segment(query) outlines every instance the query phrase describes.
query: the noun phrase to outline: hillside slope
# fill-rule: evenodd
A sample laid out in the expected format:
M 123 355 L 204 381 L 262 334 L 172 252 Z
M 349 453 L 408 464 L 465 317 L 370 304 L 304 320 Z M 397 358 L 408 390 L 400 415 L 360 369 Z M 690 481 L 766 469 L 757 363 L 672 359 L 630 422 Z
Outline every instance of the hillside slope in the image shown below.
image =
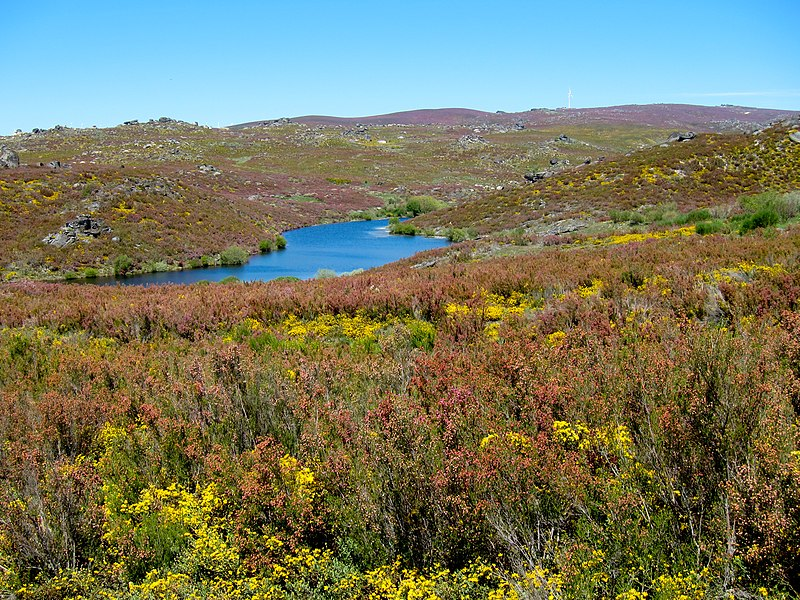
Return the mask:
M 670 204 L 680 211 L 731 204 L 740 196 L 769 190 L 786 191 L 800 189 L 800 144 L 790 140 L 790 134 L 799 128 L 795 121 L 762 130 L 755 134 L 702 134 L 690 140 L 660 145 L 588 164 L 542 172 L 539 179 L 523 187 L 489 194 L 415 219 L 414 223 L 423 229 L 470 228 L 481 234 L 515 228 L 542 228 L 548 224 L 567 219 L 608 220 L 611 211 Z

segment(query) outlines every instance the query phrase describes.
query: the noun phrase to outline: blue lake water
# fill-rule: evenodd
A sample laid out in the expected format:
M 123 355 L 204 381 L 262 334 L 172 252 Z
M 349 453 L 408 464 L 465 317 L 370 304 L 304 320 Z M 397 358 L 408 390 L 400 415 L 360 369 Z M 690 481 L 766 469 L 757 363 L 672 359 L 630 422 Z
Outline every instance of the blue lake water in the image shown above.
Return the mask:
M 293 276 L 302 279 L 313 278 L 321 268 L 340 274 L 358 269 L 367 269 L 408 257 L 418 252 L 448 245 L 447 239 L 388 234 L 388 220 L 375 220 L 338 223 L 314 226 L 289 231 L 283 234 L 287 241 L 287 249 L 264 254 L 252 256 L 246 265 L 205 268 L 145 274 L 115 279 L 99 279 L 86 281 L 101 284 L 143 285 L 172 283 L 187 284 L 203 280 L 218 281 L 233 275 L 243 281 L 265 281 L 284 276 Z

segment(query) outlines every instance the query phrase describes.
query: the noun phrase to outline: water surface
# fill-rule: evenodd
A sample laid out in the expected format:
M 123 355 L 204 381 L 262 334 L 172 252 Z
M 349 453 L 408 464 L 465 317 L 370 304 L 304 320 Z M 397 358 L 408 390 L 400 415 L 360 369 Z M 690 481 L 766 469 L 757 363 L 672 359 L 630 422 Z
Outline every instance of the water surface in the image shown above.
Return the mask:
M 247 264 L 239 266 L 228 266 L 144 274 L 120 278 L 101 278 L 87 281 L 102 284 L 142 285 L 171 283 L 188 284 L 203 280 L 218 281 L 233 275 L 243 281 L 265 281 L 284 276 L 290 276 L 306 279 L 314 277 L 321 269 L 330 270 L 340 274 L 358 269 L 367 269 L 405 258 L 421 251 L 448 245 L 447 239 L 417 236 L 391 235 L 388 231 L 388 220 L 374 220 L 339 223 L 313 226 L 289 231 L 283 234 L 287 241 L 287 249 L 264 254 L 252 256 Z

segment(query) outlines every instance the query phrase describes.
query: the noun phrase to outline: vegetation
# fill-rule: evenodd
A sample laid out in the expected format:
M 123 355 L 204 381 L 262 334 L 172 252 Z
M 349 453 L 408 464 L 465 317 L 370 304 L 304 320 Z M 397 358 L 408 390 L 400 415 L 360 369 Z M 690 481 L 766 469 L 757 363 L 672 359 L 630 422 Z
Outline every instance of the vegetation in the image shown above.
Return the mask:
M 230 246 L 220 253 L 220 263 L 223 265 L 242 265 L 249 261 L 249 253 L 243 248 L 236 246 Z
M 3 183 L 1 216 L 57 231 L 62 202 L 97 201 L 120 240 L 86 239 L 65 249 L 32 245 L 29 253 L 5 230 L 2 248 L 15 248 L 0 287 L 0 596 L 20 599 L 118 598 L 127 600 L 353 598 L 442 600 L 796 598 L 800 589 L 800 281 L 797 169 L 800 145 L 783 143 L 787 130 L 776 127 L 754 136 L 709 136 L 574 168 L 524 187 L 448 198 L 450 205 L 395 225 L 437 230 L 460 244 L 347 277 L 322 269 L 313 280 L 209 284 L 126 288 L 18 281 L 54 263 L 66 274 L 176 268 L 181 256 L 192 268 L 247 259 L 250 250 L 283 247 L 276 223 L 321 218 L 330 200 L 320 190 L 274 174 L 274 194 L 222 194 L 226 186 L 249 185 L 206 168 L 202 187 L 162 175 L 130 182 L 118 172 L 54 173 L 45 188 L 24 177 Z M 314 130 L 300 147 L 322 149 L 342 159 L 324 185 L 352 191 L 365 177 L 346 152 L 381 153 L 405 182 L 399 135 L 380 147 Z M 233 165 L 268 167 L 257 156 L 265 131 L 229 134 L 216 151 Z M 420 194 L 387 186 L 379 192 L 413 214 Z M 480 174 L 488 146 L 451 150 Z M 208 219 L 220 227 L 197 245 L 186 222 Z M 442 130 L 412 130 L 440 153 Z M 299 145 L 300 128 L 286 126 L 278 140 Z M 127 234 L 155 230 L 139 249 Z M 74 185 L 76 176 L 93 185 L 85 199 Z M 274 161 L 300 160 L 301 152 L 283 152 Z M 278 212 L 264 212 L 267 196 Z M 343 217 L 356 203 L 338 206 Z
M 790 596 L 798 587 L 797 533 L 800 529 L 800 469 L 797 434 L 800 273 L 796 259 L 800 230 L 794 226 L 775 235 L 717 235 L 712 245 L 693 233 L 602 238 L 509 259 L 446 261 L 423 270 L 396 265 L 354 276 L 305 282 L 126 289 L 7 283 L 0 291 L 0 378 L 2 466 L 0 544 L 1 586 L 20 598 L 98 596 L 164 598 L 197 596 L 338 598 L 411 596 L 448 598 L 619 597 Z
M 401 222 L 398 217 L 392 217 L 389 221 L 389 231 L 393 234 L 415 236 L 418 232 L 416 226 L 408 222 Z

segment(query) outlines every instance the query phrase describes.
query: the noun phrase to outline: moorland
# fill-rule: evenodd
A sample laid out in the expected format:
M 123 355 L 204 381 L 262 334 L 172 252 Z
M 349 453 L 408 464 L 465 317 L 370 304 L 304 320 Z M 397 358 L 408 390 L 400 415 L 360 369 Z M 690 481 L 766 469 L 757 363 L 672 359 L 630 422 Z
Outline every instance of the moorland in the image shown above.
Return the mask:
M 794 598 L 800 591 L 800 146 L 797 116 L 735 107 L 659 106 L 508 114 L 427 111 L 354 120 L 315 117 L 251 123 L 220 130 L 165 119 L 98 130 L 60 128 L 1 139 L 19 154 L 21 166 L 0 171 L 0 404 L 0 591 L 13 598 L 536 598 Z M 457 243 L 360 274 L 319 280 L 124 288 L 47 282 L 125 270 L 196 268 L 217 263 L 232 245 L 251 253 L 270 250 L 288 227 L 377 215 L 411 216 L 404 233 L 444 233 Z M 41 241 L 81 214 L 94 219 L 99 233 L 80 233 L 63 246 Z

